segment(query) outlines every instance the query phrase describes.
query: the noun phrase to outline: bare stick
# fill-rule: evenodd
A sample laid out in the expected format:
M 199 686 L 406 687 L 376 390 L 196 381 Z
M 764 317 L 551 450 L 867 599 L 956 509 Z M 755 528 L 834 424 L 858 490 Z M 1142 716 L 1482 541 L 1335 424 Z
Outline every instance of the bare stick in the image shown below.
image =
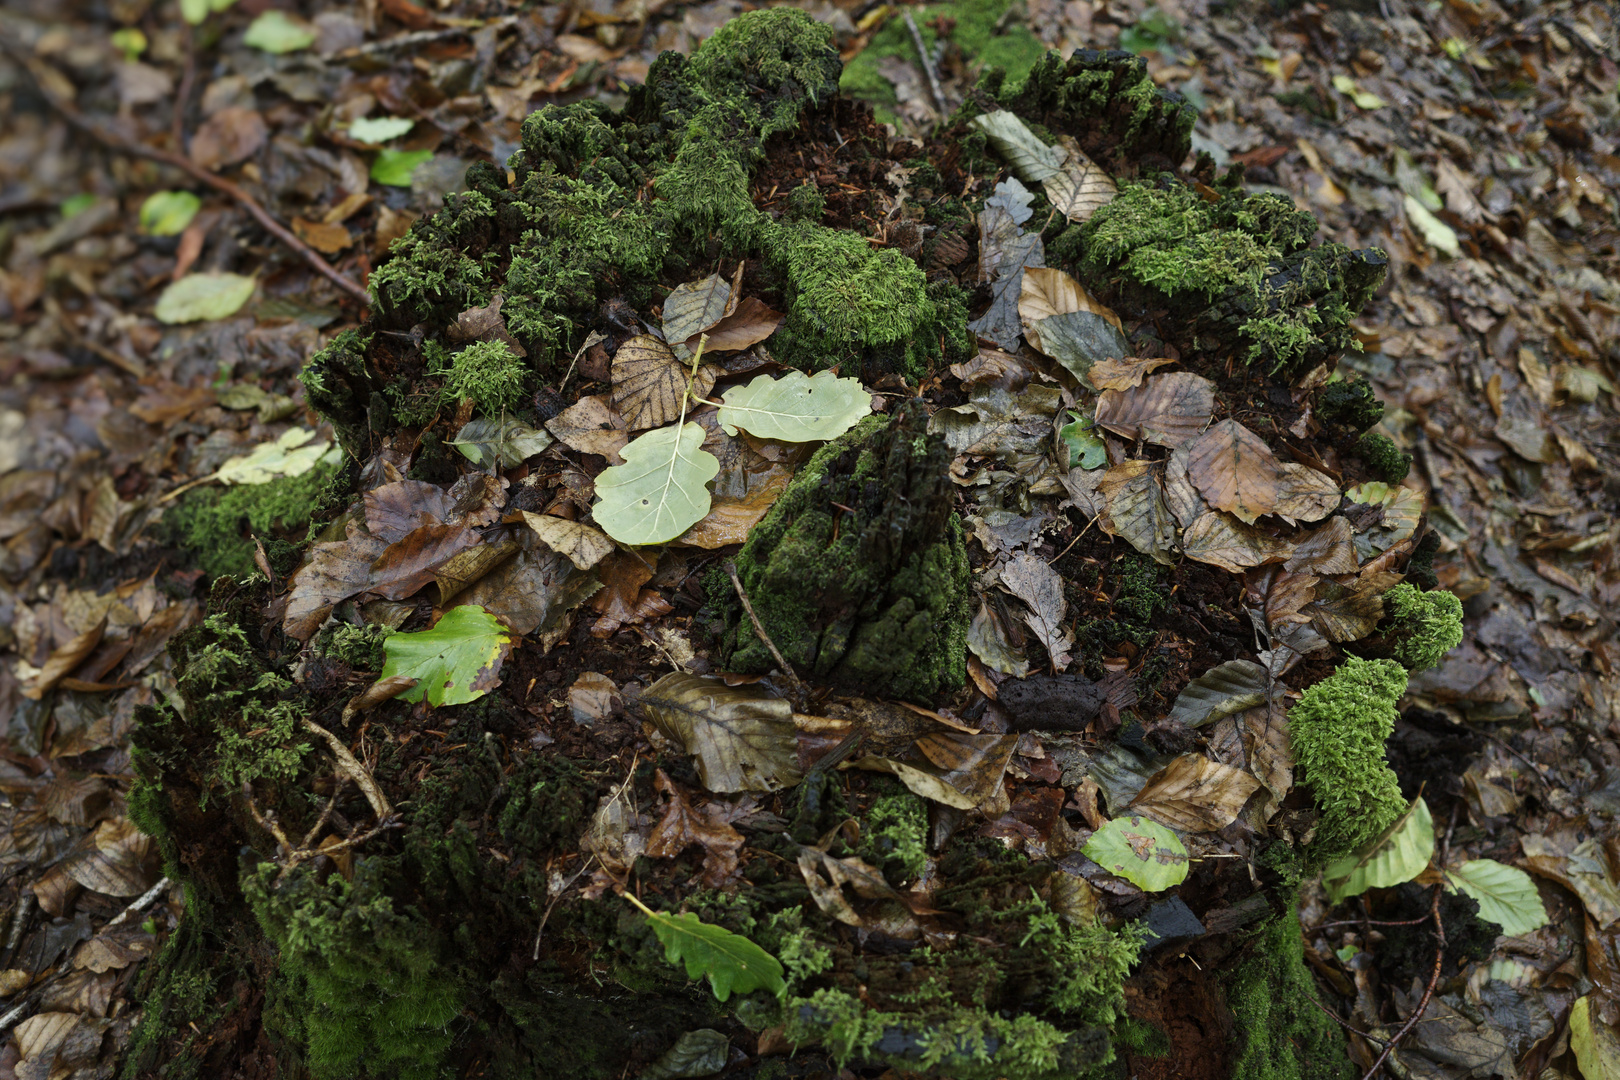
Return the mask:
M 590 866 L 596 857 L 593 853 L 585 861 L 577 872 L 567 880 L 548 905 L 539 924 L 534 944 L 532 960 L 538 961 L 540 957 L 540 950 L 543 932 L 550 915 L 565 894 Z
M 0 39 L 0 47 L 28 72 L 40 94 L 69 124 L 116 152 L 159 162 L 181 170 L 193 178 L 229 196 L 237 202 L 267 231 L 298 255 L 317 272 L 331 281 L 363 307 L 370 305 L 370 295 L 363 286 L 345 276 L 278 221 L 243 188 L 201 166 L 182 154 L 137 143 L 103 130 L 77 110 L 75 106 L 56 97 L 47 87 L 47 82 L 37 71 L 35 59 L 9 40 Z
M 107 923 L 105 929 L 121 924 L 151 905 L 171 883 L 169 877 L 163 877 L 146 892 L 128 905 L 122 912 Z
M 931 94 L 939 111 L 941 120 L 945 119 L 949 109 L 932 59 L 926 47 L 918 26 L 910 10 L 904 10 L 904 18 L 918 52 L 920 62 L 929 84 Z
M 801 702 L 807 699 L 805 686 L 796 673 L 780 652 L 764 628 L 741 584 L 734 563 L 727 561 L 725 568 L 746 613 L 751 622 L 756 634 L 765 645 L 790 683 L 795 698 Z
M 362 790 L 380 821 L 387 818 L 392 812 L 390 804 L 378 785 L 365 768 L 354 756 L 345 743 L 334 734 L 309 719 L 303 719 L 305 729 L 323 738 L 334 753 L 339 765 Z

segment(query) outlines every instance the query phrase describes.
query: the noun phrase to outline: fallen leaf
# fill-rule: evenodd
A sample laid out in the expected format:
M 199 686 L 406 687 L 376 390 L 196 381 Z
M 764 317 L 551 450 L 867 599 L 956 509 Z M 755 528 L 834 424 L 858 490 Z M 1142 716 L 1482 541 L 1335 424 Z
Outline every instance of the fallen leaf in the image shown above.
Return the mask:
M 1044 246 L 1039 233 L 1021 233 L 1013 226 L 1011 236 L 991 235 L 986 221 L 994 219 L 995 213 L 988 208 L 980 213 L 981 235 L 981 270 L 992 282 L 992 304 L 981 317 L 968 323 L 968 328 L 980 337 L 989 339 L 1008 352 L 1017 353 L 1023 327 L 1017 309 L 1022 287 L 1022 271 L 1027 267 L 1044 267 Z M 1006 214 L 1000 216 L 1009 222 Z
M 625 420 L 612 408 L 608 395 L 582 396 L 579 401 L 546 423 L 545 428 L 561 442 L 577 451 L 600 455 L 615 463 L 620 462 L 619 453 L 629 440 Z
M 655 786 L 665 799 L 664 813 L 647 838 L 646 855 L 650 858 L 675 858 L 695 843 L 703 849 L 702 880 L 705 887 L 719 889 L 736 883 L 739 863 L 738 854 L 746 839 L 724 818 L 724 808 L 711 802 L 701 814 L 692 807 L 686 795 L 668 777 L 661 768 L 655 772 Z
M 1096 211 L 1113 200 L 1117 193 L 1117 186 L 1111 177 L 1084 154 L 1071 136 L 1060 136 L 1059 141 L 1065 152 L 1065 157 L 1057 172 L 1047 178 L 1043 183 L 1045 193 L 1054 210 L 1062 214 L 1071 222 L 1082 223 L 1090 219 Z
M 475 419 L 463 425 L 450 444 L 479 468 L 514 468 L 545 450 L 553 441 L 551 434 L 510 416 Z
M 892 773 L 912 792 L 927 799 L 960 809 L 974 809 L 987 802 L 1002 789 L 1005 770 L 1019 741 L 1019 735 L 969 735 L 952 731 L 926 736 L 915 743 L 929 760 L 918 762 L 908 762 L 885 757 L 867 756 L 853 763 L 854 768 Z
M 377 153 L 372 162 L 369 172 L 370 180 L 386 186 L 406 188 L 411 187 L 417 169 L 433 159 L 433 151 L 429 149 L 409 150 L 383 149 Z
M 1251 526 L 1259 516 L 1276 509 L 1282 472 L 1280 464 L 1265 442 L 1247 428 L 1228 418 L 1209 428 L 1189 447 L 1188 476 L 1205 500 L 1215 509 L 1228 511 Z
M 142 833 L 126 818 L 114 818 L 102 822 L 96 829 L 89 844 L 68 855 L 59 866 L 66 875 L 86 889 L 111 896 L 124 897 L 141 895 L 157 878 L 153 857 L 155 850 L 153 839 Z
M 1032 347 L 1055 360 L 1085 385 L 1089 385 L 1089 370 L 1095 363 L 1122 358 L 1130 351 L 1130 344 L 1121 331 L 1105 316 L 1091 311 L 1074 311 L 1046 318 L 1028 329 L 1025 336 Z
M 236 313 L 251 297 L 256 287 L 256 279 L 232 273 L 211 272 L 188 275 L 166 286 L 153 309 L 153 316 L 161 323 L 172 324 L 224 319 Z
M 147 197 L 139 210 L 139 223 L 142 231 L 154 236 L 172 236 L 180 234 L 191 222 L 201 207 L 201 199 L 189 191 L 158 191 Z
M 1356 573 L 1359 563 L 1353 542 L 1354 534 L 1350 521 L 1342 516 L 1334 516 L 1325 523 L 1301 537 L 1293 553 L 1283 564 L 1287 571 L 1329 575 Z
M 296 640 L 307 641 L 325 620 L 336 604 L 365 590 L 371 581 L 371 566 L 388 549 L 388 542 L 367 532 L 357 521 L 347 524 L 347 540 L 312 545 L 308 561 L 295 572 L 291 580 L 292 587 L 283 621 L 283 630 Z
M 1001 619 L 986 601 L 981 601 L 970 625 L 967 640 L 968 648 L 985 666 L 1017 678 L 1022 678 L 1029 674 L 1029 663 L 1023 652 L 1012 645 Z
M 1423 871 L 1433 856 L 1435 845 L 1433 820 L 1425 802 L 1420 796 L 1383 833 L 1361 850 L 1329 864 L 1323 871 L 1323 884 L 1331 901 L 1336 903 L 1374 888 L 1387 888 L 1411 880 Z
M 1130 807 L 1182 832 L 1215 832 L 1233 822 L 1252 793 L 1260 787 L 1260 781 L 1241 769 L 1215 762 L 1200 754 L 1188 753 L 1177 757 L 1152 776 L 1131 802 Z
M 1167 719 L 1195 728 L 1212 723 L 1265 703 L 1270 685 L 1266 670 L 1259 664 L 1244 659 L 1221 663 L 1187 684 L 1173 703 Z
M 588 570 L 616 550 L 612 540 L 598 530 L 587 525 L 552 515 L 521 511 L 522 519 L 544 544 L 553 550 L 566 556 L 581 570 Z
M 1210 507 L 1197 490 L 1188 476 L 1189 446 L 1185 444 L 1175 448 L 1166 464 L 1163 483 L 1165 502 L 1181 527 L 1185 528 L 1202 515 L 1210 511 Z
M 838 437 L 871 412 L 871 396 L 857 378 L 839 378 L 834 371 L 825 370 L 809 376 L 795 370 L 778 379 L 770 375 L 759 375 L 746 384 L 725 391 L 717 420 L 727 434 L 735 435 L 740 427 L 756 437 L 793 442 L 825 441 Z
M 1128 390 L 1140 385 L 1144 378 L 1157 368 L 1175 363 L 1171 358 L 1139 358 L 1127 357 L 1120 359 L 1110 359 L 1097 362 L 1088 372 L 1088 380 L 1099 390 Z
M 1444 223 L 1412 196 L 1404 195 L 1404 206 L 1408 221 L 1419 234 L 1431 247 L 1452 258 L 1458 258 L 1461 253 L 1460 243 L 1456 233 L 1450 226 Z
M 764 483 L 751 487 L 744 496 L 733 498 L 714 497 L 707 515 L 679 536 L 673 543 L 710 550 L 745 541 L 753 527 L 763 518 L 791 481 L 792 474 L 783 469 L 772 474 Z
M 399 695 L 406 701 L 419 702 L 425 698 L 431 706 L 467 704 L 501 685 L 499 672 L 516 638 L 496 617 L 477 605 L 462 605 L 447 611 L 431 629 L 415 633 L 394 633 L 385 639 L 386 662 L 379 678 L 403 677 L 415 679 L 417 685 Z
M 1065 154 L 1058 148 L 1045 143 L 1012 111 L 998 110 L 973 117 L 969 125 L 983 132 L 992 145 L 1018 178 L 1027 183 L 1041 183 L 1061 172 Z
M 1128 439 L 1141 439 L 1173 449 L 1197 437 L 1211 418 L 1214 405 L 1214 384 L 1200 376 L 1179 372 L 1151 376 L 1140 386 L 1126 391 L 1108 390 L 1100 394 L 1095 416 L 1098 424 Z
M 579 570 L 566 556 L 538 547 L 520 552 L 491 571 L 459 597 L 463 604 L 482 606 L 518 635 L 535 635 L 545 651 L 567 634 L 570 614 L 603 588 L 594 571 Z
M 731 296 L 730 284 L 717 273 L 697 281 L 678 284 L 670 292 L 663 302 L 662 329 L 665 341 L 671 343 L 683 343 L 718 323 L 725 315 Z
M 744 350 L 768 338 L 785 322 L 785 315 L 772 309 L 760 300 L 750 297 L 743 300 L 732 313 L 724 317 L 705 331 L 692 334 L 683 342 L 688 350 L 695 350 L 700 339 L 706 338 L 704 346 L 706 352 L 726 352 Z
M 1324 579 L 1316 586 L 1316 599 L 1301 610 L 1324 637 L 1333 642 L 1355 641 L 1370 635 L 1384 615 L 1383 594 L 1401 580 L 1401 575 L 1390 572 L 1375 572 L 1362 576 L 1348 586 Z
M 667 344 L 648 334 L 624 341 L 613 358 L 611 368 L 614 406 L 632 431 L 658 427 L 680 418 L 683 414 L 688 382 L 688 367 L 675 357 Z M 696 397 L 705 397 L 713 384 L 716 372 L 711 366 L 700 367 L 691 390 Z
M 755 684 L 730 687 L 719 681 L 678 672 L 663 676 L 644 691 L 637 702 L 657 729 L 696 759 L 696 767 L 705 787 L 712 792 L 773 791 L 798 783 L 803 776 L 798 764 L 798 738 L 789 701 L 767 696 L 763 688 Z
M 632 545 L 661 544 L 672 540 L 708 514 L 712 497 L 705 485 L 719 473 L 719 460 L 700 448 L 706 434 L 700 424 L 689 422 L 680 427 L 670 426 L 652 431 L 627 444 L 620 453 L 626 464 L 606 468 L 596 479 L 597 502 L 593 507 L 594 520 L 607 534 L 622 543 Z
M 196 164 L 211 170 L 237 164 L 256 154 L 267 142 L 268 128 L 260 114 L 254 109 L 235 106 L 229 106 L 215 113 L 203 122 L 192 137 L 188 155 Z
M 1018 312 L 1027 331 L 1047 318 L 1074 312 L 1088 312 L 1102 317 L 1117 330 L 1122 328 L 1117 315 L 1104 305 L 1094 299 L 1077 280 L 1061 269 L 1028 266 L 1024 271 L 1018 302 Z
M 944 408 L 935 412 L 929 422 L 929 432 L 941 434 L 952 451 L 959 454 L 1004 457 L 1019 454 L 1036 454 L 1052 431 L 1051 419 L 1062 403 L 1062 392 L 1055 387 L 1032 384 L 1015 394 L 993 386 L 975 386 L 966 405 Z
M 1499 925 L 1507 936 L 1525 936 L 1548 924 L 1549 918 L 1533 880 L 1523 870 L 1489 859 L 1474 859 L 1465 861 L 1446 870 L 1447 881 L 1456 889 L 1474 898 L 1480 904 L 1479 917 Z
M 1586 835 L 1579 827 L 1567 826 L 1561 830 L 1547 834 L 1536 833 L 1522 836 L 1520 842 L 1529 869 L 1564 886 L 1580 899 L 1587 913 L 1600 930 L 1606 931 L 1620 920 L 1620 887 L 1608 853 L 1599 837 Z
M 300 217 L 294 217 L 291 222 L 295 235 L 316 250 L 324 254 L 331 255 L 342 251 L 354 242 L 354 238 L 343 225 L 318 222 L 312 222 Z
M 1042 560 L 1026 552 L 1019 552 L 1000 570 L 1000 579 L 1003 585 L 1027 607 L 1022 616 L 1045 648 L 1055 671 L 1063 672 L 1070 662 L 1069 650 L 1072 646 L 1072 640 L 1062 624 L 1067 611 L 1062 578 Z
M 1589 994 L 1576 1000 L 1569 1015 L 1569 1043 L 1583 1080 L 1620 1080 L 1620 1034 L 1613 1026 L 1606 1024 L 1598 1014 L 1599 1010 L 1593 1003 L 1593 996 Z
M 1184 532 L 1181 538 L 1182 549 L 1188 558 L 1220 567 L 1239 574 L 1253 566 L 1285 561 L 1293 552 L 1295 547 L 1291 542 L 1271 537 L 1226 513 L 1212 510 L 1198 518 Z
M 517 552 L 520 546 L 516 540 L 506 539 L 495 542 L 481 543 L 459 552 L 433 569 L 432 578 L 438 589 L 438 607 L 448 607 L 453 600 Z
M 1271 801 L 1262 813 L 1268 819 L 1292 788 L 1294 759 L 1287 719 L 1286 702 L 1280 693 L 1269 702 L 1244 711 L 1237 716 L 1237 724 L 1243 747 L 1247 768 L 1268 791 Z
M 277 9 L 272 9 L 263 12 L 250 24 L 242 39 L 244 45 L 277 55 L 306 49 L 313 45 L 317 37 L 316 29 L 303 19 Z
M 220 464 L 213 477 L 222 484 L 263 485 L 279 478 L 299 476 L 310 471 L 328 457 L 331 447 L 327 440 L 315 440 L 315 432 L 293 426 L 275 440 L 255 447 L 249 454 L 230 458 Z
M 1081 850 L 1110 873 L 1123 878 L 1147 892 L 1156 892 L 1171 888 L 1185 880 L 1189 871 L 1189 857 L 1186 847 L 1176 834 L 1157 822 L 1138 815 L 1128 815 L 1105 822 L 1092 835 Z
M 413 594 L 434 580 L 435 572 L 457 555 L 482 543 L 482 537 L 466 526 L 436 523 L 419 527 L 387 547 L 372 563 L 365 590 L 387 600 L 400 600 Z
M 1098 483 L 1097 490 L 1106 499 L 1106 509 L 1098 518 L 1098 524 L 1106 533 L 1126 539 L 1136 549 L 1163 565 L 1174 565 L 1170 550 L 1176 541 L 1175 523 L 1165 501 L 1160 478 L 1161 466 L 1157 463 L 1139 460 L 1127 460 L 1106 471 Z
M 53 651 L 38 672 L 22 691 L 24 697 L 37 701 L 42 699 L 46 693 L 82 663 L 99 645 L 107 626 L 104 618 L 92 628 L 76 636 Z

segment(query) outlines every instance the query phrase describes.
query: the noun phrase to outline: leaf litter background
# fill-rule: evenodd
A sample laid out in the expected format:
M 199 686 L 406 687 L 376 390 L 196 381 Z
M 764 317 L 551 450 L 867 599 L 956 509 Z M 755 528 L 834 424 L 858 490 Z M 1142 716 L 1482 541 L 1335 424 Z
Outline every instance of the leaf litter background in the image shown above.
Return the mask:
M 1262 610 L 1272 633 L 1353 639 L 1378 618 L 1379 555 L 1426 517 L 1444 539 L 1440 583 L 1465 601 L 1467 637 L 1439 668 L 1414 678 L 1391 748 L 1405 790 L 1420 779 L 1453 855 L 1529 869 L 1550 923 L 1497 945 L 1427 1016 L 1401 1057 L 1415 1076 L 1570 1076 L 1583 1049 L 1587 1080 L 1616 1074 L 1611 1030 L 1620 1000 L 1620 753 L 1613 673 L 1616 602 L 1616 246 L 1616 26 L 1598 3 L 1387 5 L 1375 10 L 1028 0 L 998 26 L 1053 47 L 1129 47 L 1201 110 L 1194 145 L 1317 214 L 1323 238 L 1389 252 L 1389 283 L 1356 324 L 1363 350 L 1340 361 L 1370 378 L 1389 407 L 1380 428 L 1415 456 L 1404 490 L 1360 492 L 1383 516 L 1353 530 L 1316 469 L 1274 457 L 1237 411 L 1219 417 L 1198 377 L 1149 364 L 1077 362 L 1075 340 L 1108 341 L 1106 319 L 1049 272 L 1023 274 L 1016 192 L 979 223 L 1003 264 L 980 333 L 1003 346 L 922 388 L 958 457 L 955 478 L 1028 489 L 1026 508 L 971 513 L 982 597 L 973 635 L 976 691 L 994 697 L 999 675 L 1068 668 L 1076 626 L 1131 600 L 1108 585 L 1124 559 L 1155 558 L 1195 603 L 1175 602 L 1149 646 L 1124 642 L 1104 667 L 1130 675 L 1152 655 L 1172 660 L 1160 694 L 1139 703 L 1128 679 L 1108 681 L 1082 732 L 1054 735 L 1039 706 L 1011 695 L 983 712 L 976 736 L 953 713 L 885 715 L 894 743 L 871 754 L 941 800 L 986 807 L 980 828 L 1036 855 L 1052 842 L 1060 804 L 1098 831 L 1127 804 L 1208 857 L 1244 850 L 1243 806 L 1263 787 L 1262 822 L 1289 794 L 1291 765 L 1262 700 L 1222 718 L 1175 694 L 1188 684 L 1243 687 L 1260 660 L 1243 603 Z M 661 49 L 691 50 L 742 4 L 420 5 L 408 0 L 280 13 L 246 0 L 190 32 L 168 6 L 121 0 L 100 10 L 13 3 L 0 16 L 0 336 L 0 624 L 4 886 L 0 886 L 1 1072 L 113 1068 L 128 1040 L 140 968 L 176 923 L 180 900 L 124 812 L 132 711 L 172 688 L 163 644 L 199 618 L 208 581 L 191 556 L 158 540 L 167 495 L 312 422 L 294 375 L 310 352 L 360 315 L 351 297 L 260 228 L 239 204 L 167 167 L 106 152 L 45 108 L 19 61 L 111 132 L 172 147 L 244 187 L 279 222 L 357 281 L 413 219 L 436 208 L 474 159 L 505 160 L 530 109 L 591 94 L 615 104 Z M 646 737 L 626 712 L 627 692 L 707 664 L 690 633 L 690 560 L 743 538 L 803 457 L 797 448 L 727 438 L 711 410 L 694 415 L 724 465 L 698 544 L 656 564 L 555 523 L 588 511 L 593 477 L 643 424 L 620 419 L 619 375 L 599 348 L 586 355 L 550 432 L 461 429 L 459 438 L 509 465 L 530 459 L 553 493 L 540 545 L 502 524 L 513 480 L 407 490 L 400 456 L 377 458 L 363 541 L 327 536 L 286 625 L 313 630 L 329 607 L 361 592 L 421 620 L 430 581 L 444 603 L 483 603 L 525 637 L 502 690 L 534 716 L 533 744 L 587 738 L 624 761 Z M 734 882 L 761 794 L 716 799 L 661 775 L 662 819 L 627 811 L 582 843 L 609 873 L 639 855 L 696 860 L 710 884 Z M 1412 990 L 1378 981 L 1380 940 L 1311 888 L 1302 913 L 1319 994 L 1362 1030 L 1391 1029 L 1415 1002 Z M 756 718 L 750 746 L 719 748 L 671 710 L 646 709 L 664 738 L 697 741 L 703 786 L 760 793 L 798 778 L 800 744 L 832 745 L 850 721 L 798 729 L 777 705 L 726 703 Z M 962 99 L 974 69 L 944 21 L 918 7 L 940 85 L 910 51 L 880 57 L 874 99 L 902 132 L 918 132 Z M 1107 755 L 1121 709 L 1141 714 L 1172 764 L 1150 781 Z M 854 58 L 893 16 L 860 3 L 806 0 Z M 863 178 L 820 145 L 781 178 L 817 180 L 835 218 Z M 1061 471 L 1039 449 L 1073 407 L 1101 428 L 1071 441 L 1102 467 Z M 1132 991 L 1199 982 L 1196 944 L 1150 964 Z M 804 868 L 825 911 L 860 922 L 841 886 L 858 867 Z M 1058 207 L 1083 216 L 1105 192 L 1083 168 L 1046 187 Z M 1276 594 L 1281 575 L 1359 575 L 1305 607 Z M 1018 337 L 1101 392 L 1062 390 Z M 1222 1059 L 1219 1033 L 1180 1044 L 1181 1064 Z M 184 203 L 141 210 L 150 193 L 180 189 L 201 197 L 189 221 Z M 359 694 L 377 673 L 335 673 L 333 693 Z M 1136 439 L 1171 450 L 1165 461 L 1130 460 Z M 1095 522 L 1088 530 L 1053 509 L 1065 497 Z M 1309 660 L 1284 680 L 1301 686 L 1327 671 Z M 1267 513 L 1297 524 L 1295 531 L 1252 528 Z M 1170 1075 L 1143 1058 L 1138 1076 Z

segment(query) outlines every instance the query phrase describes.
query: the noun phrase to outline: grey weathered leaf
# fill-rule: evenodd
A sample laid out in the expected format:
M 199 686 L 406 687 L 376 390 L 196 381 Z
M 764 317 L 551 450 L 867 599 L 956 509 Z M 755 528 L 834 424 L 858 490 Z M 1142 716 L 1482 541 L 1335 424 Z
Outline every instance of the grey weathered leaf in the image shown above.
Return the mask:
M 789 701 L 770 697 L 757 685 L 729 687 L 722 682 L 678 672 L 661 677 L 642 694 L 637 702 L 661 733 L 678 743 L 696 759 L 697 770 L 706 788 L 713 792 L 773 791 L 796 784 L 803 777 L 797 760 L 798 742 Z
M 1264 668 L 1252 661 L 1234 660 L 1218 665 L 1187 685 L 1178 696 L 1168 716 L 1169 721 L 1178 721 L 1192 727 L 1198 727 L 1247 710 L 1265 702 L 1270 681 Z
M 1044 561 L 1026 552 L 1019 552 L 1000 570 L 1002 584 L 1026 605 L 1028 610 L 1023 617 L 1049 654 L 1054 670 L 1062 672 L 1070 661 L 1069 650 L 1073 643 L 1062 624 L 1067 611 L 1062 578 Z
M 986 602 L 981 601 L 969 628 L 967 643 L 970 650 L 989 668 L 1020 679 L 1029 673 L 1029 662 L 1022 652 L 1011 644 L 1001 620 Z
M 724 317 L 731 294 L 730 284 L 718 274 L 711 274 L 702 280 L 676 285 L 664 300 L 662 328 L 665 340 L 671 344 L 684 342 L 689 338 L 713 326 Z
M 1074 311 L 1043 319 L 1025 334 L 1031 345 L 1058 362 L 1084 384 L 1089 386 L 1088 373 L 1092 365 L 1101 361 L 1122 358 L 1130 353 L 1130 346 L 1123 333 L 1104 316 L 1090 311 Z
M 1160 463 L 1129 459 L 1108 470 L 1098 483 L 1098 491 L 1106 500 L 1106 510 L 1099 518 L 1099 524 L 1106 533 L 1126 539 L 1135 548 L 1163 565 L 1172 565 L 1174 561 L 1169 553 L 1176 540 L 1175 523 L 1166 504 L 1160 480 Z

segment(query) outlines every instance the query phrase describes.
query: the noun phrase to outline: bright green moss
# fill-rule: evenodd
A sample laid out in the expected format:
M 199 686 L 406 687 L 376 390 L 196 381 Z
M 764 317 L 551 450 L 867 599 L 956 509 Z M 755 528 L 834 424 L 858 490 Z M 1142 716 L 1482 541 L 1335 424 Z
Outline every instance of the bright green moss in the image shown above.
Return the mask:
M 1407 671 L 1393 660 L 1364 660 L 1351 656 L 1329 677 L 1306 689 L 1298 703 L 1289 710 L 1290 733 L 1296 758 L 1322 812 L 1310 849 L 1311 859 L 1325 862 L 1352 853 L 1377 836 L 1406 810 L 1395 773 L 1385 763 L 1384 746 L 1397 718 L 1396 704 L 1407 686 Z
M 254 572 L 254 536 L 268 543 L 277 532 L 295 533 L 309 525 L 311 511 L 335 470 L 334 466 L 322 465 L 296 477 L 284 477 L 260 485 L 204 486 L 186 493 L 167 510 L 160 526 L 162 535 L 192 552 L 199 567 L 211 576 L 243 576 Z
M 1253 941 L 1251 958 L 1237 968 L 1227 985 L 1227 1001 L 1235 1019 L 1234 1032 L 1237 1048 L 1230 1075 L 1248 1080 L 1351 1080 L 1358 1074 L 1349 1059 L 1344 1036 L 1332 1019 L 1311 1003 L 1317 996 L 1315 985 L 1303 958 L 1304 943 L 1297 916 L 1291 913 L 1271 922 Z
M 360 626 L 339 624 L 323 630 L 316 636 L 315 647 L 322 655 L 345 663 L 357 671 L 380 672 L 385 662 L 384 643 L 390 632 L 387 628 L 380 626 Z
M 792 221 L 801 221 L 811 223 L 819 223 L 825 211 L 826 200 L 813 180 L 807 180 L 789 192 L 785 209 L 785 216 Z
M 295 778 L 310 747 L 298 739 L 303 733 L 300 721 L 307 713 L 302 703 L 287 694 L 293 687 L 289 679 L 258 665 L 243 629 L 224 614 L 210 615 L 194 634 L 184 667 L 177 679 L 177 687 L 186 700 L 208 701 L 206 720 L 213 724 L 215 768 L 222 790 L 232 791 L 258 780 L 283 781 Z M 200 793 L 205 805 L 209 792 Z
M 1390 438 L 1376 432 L 1364 435 L 1357 441 L 1356 452 L 1367 464 L 1377 479 L 1392 485 L 1399 484 L 1409 474 L 1412 458 L 1410 454 L 1402 452 Z
M 884 869 L 892 864 L 900 881 L 914 881 L 922 876 L 926 866 L 927 812 L 922 800 L 910 792 L 879 798 L 867 815 L 867 826 L 861 841 L 861 854 L 874 865 Z
M 1384 594 L 1385 612 L 1394 621 L 1386 636 L 1391 643 L 1393 657 L 1410 671 L 1415 673 L 1438 665 L 1446 653 L 1461 643 L 1463 635 L 1461 600 L 1445 590 L 1421 591 L 1404 581 Z
M 452 321 L 461 311 L 489 303 L 499 258 L 491 248 L 495 207 L 487 196 L 477 191 L 448 196 L 444 210 L 413 223 L 409 232 L 394 242 L 388 259 L 370 276 L 369 285 L 378 314 L 400 323 Z
M 496 416 L 510 414 L 523 399 L 527 372 L 521 361 L 506 342 L 499 340 L 473 342 L 449 358 L 447 365 L 435 371 L 443 380 L 444 395 L 451 401 L 472 400 L 481 415 Z

